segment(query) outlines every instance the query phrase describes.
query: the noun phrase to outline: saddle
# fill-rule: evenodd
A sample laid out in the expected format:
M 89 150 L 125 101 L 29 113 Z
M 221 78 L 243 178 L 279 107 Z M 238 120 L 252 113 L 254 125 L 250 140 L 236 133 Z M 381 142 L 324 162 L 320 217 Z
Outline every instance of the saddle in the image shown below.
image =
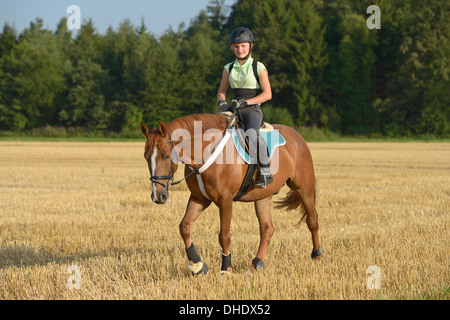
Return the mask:
M 250 160 L 248 141 L 246 141 L 244 133 L 244 126 L 242 122 L 238 120 L 237 116 L 228 111 L 221 113 L 227 117 L 228 125 L 227 129 L 232 130 L 232 136 L 235 147 L 238 153 L 241 157 L 247 164 L 251 164 L 252 160 L 251 158 Z M 270 123 L 264 122 L 259 131 L 260 136 L 263 138 L 266 143 L 268 149 L 267 151 L 270 159 L 272 157 L 276 149 L 277 148 L 286 144 L 286 140 L 284 138 Z
M 239 191 L 232 200 L 237 201 L 244 195 L 245 195 L 252 181 L 257 168 L 257 162 L 255 159 L 251 159 L 248 143 L 245 138 L 243 123 L 239 120 L 237 116 L 230 112 L 221 112 L 227 117 L 228 125 L 227 130 L 232 130 L 232 137 L 234 145 L 240 157 L 249 165 Z M 260 128 L 259 133 L 266 143 L 267 147 L 267 151 L 270 159 L 278 147 L 286 144 L 286 140 L 282 136 L 271 124 L 264 122 L 263 126 Z

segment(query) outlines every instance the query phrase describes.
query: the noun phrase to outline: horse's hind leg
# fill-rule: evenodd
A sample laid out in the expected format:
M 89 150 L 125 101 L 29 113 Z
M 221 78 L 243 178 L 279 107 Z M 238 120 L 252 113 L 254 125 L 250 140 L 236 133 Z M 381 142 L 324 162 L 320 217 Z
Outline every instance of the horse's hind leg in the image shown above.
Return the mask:
M 311 258 L 319 260 L 321 255 L 321 251 L 319 242 L 318 231 L 319 230 L 318 215 L 315 206 L 316 198 L 315 182 L 315 178 L 310 181 L 302 180 L 302 182 L 298 185 L 294 183 L 294 181 L 290 180 L 287 182 L 288 186 L 292 189 L 302 205 L 305 212 L 307 226 L 311 233 L 313 245 L 313 250 L 311 254 Z
M 314 199 L 312 202 L 309 198 L 306 202 L 304 201 L 306 213 L 306 222 L 312 236 L 313 248 L 311 255 L 312 259 L 320 260 L 321 254 L 321 250 L 319 242 L 318 233 L 319 228 L 318 219 L 318 215 L 315 206 Z
M 190 229 L 191 225 L 199 216 L 203 211 L 205 209 L 209 206 L 210 202 L 202 202 L 198 200 L 191 195 L 188 203 L 184 217 L 179 226 L 180 234 L 183 239 L 185 245 L 186 251 L 188 258 L 188 268 L 194 275 L 199 274 L 205 274 L 208 272 L 208 268 L 206 264 L 202 262 L 200 257 L 195 248 L 190 236 Z
M 254 271 L 258 268 L 261 268 L 269 246 L 269 243 L 274 232 L 274 228 L 271 217 L 270 211 L 272 196 L 264 199 L 258 200 L 254 202 L 256 214 L 259 222 L 260 234 L 260 243 L 258 251 L 255 258 L 252 262 L 252 271 Z

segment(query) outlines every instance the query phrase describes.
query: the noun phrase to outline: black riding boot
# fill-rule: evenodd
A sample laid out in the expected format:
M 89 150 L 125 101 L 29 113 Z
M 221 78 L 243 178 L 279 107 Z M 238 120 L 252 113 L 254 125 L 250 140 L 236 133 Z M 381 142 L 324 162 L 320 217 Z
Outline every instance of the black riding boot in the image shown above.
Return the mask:
M 255 183 L 255 187 L 259 187 L 266 188 L 268 184 L 269 184 L 273 182 L 273 177 L 271 173 L 269 165 L 265 167 L 260 167 L 259 174 L 259 176 L 256 182 Z
M 273 183 L 273 177 L 270 170 L 270 160 L 267 151 L 267 146 L 265 142 L 260 135 L 258 138 L 258 152 L 259 172 L 259 176 L 255 183 L 255 187 L 259 187 L 266 188 L 268 184 Z

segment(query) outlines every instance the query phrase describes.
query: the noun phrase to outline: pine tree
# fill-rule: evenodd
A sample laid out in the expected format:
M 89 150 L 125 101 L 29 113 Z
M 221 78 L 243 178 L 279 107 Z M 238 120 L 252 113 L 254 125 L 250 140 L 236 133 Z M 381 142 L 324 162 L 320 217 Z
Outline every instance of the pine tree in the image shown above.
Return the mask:
M 9 53 L 2 56 L 0 60 L 0 67 L 3 71 L 2 90 L 2 104 L 7 111 L 9 122 L 9 127 L 13 130 L 19 130 L 44 125 L 57 119 L 57 111 L 54 104 L 54 100 L 65 87 L 63 63 L 64 65 L 64 58 L 55 39 L 50 31 L 43 29 L 43 19 L 36 19 L 20 36 L 17 44 L 13 46 Z
M 60 21 L 60 26 L 57 30 L 57 38 L 63 43 L 62 50 L 67 52 L 70 59 L 70 65 L 65 67 L 66 82 L 68 87 L 67 91 L 62 99 L 62 105 L 58 113 L 59 122 L 67 126 L 71 126 L 86 127 L 90 129 L 105 129 L 108 119 L 108 112 L 105 106 L 105 96 L 103 91 L 106 75 L 107 75 L 101 64 L 102 63 L 100 47 L 101 37 L 97 34 L 92 20 L 86 20 L 82 25 L 75 39 L 71 41 L 66 39 L 71 34 L 64 30 L 64 21 Z M 71 44 L 67 48 L 67 41 Z
M 288 36 L 286 40 L 290 57 L 289 62 L 292 66 L 292 72 L 289 76 L 289 86 L 293 89 L 293 94 L 296 99 L 297 113 L 297 124 L 302 125 L 309 125 L 322 126 L 327 124 L 327 120 L 323 104 L 320 100 L 321 87 L 324 68 L 328 63 L 328 56 L 326 52 L 326 45 L 324 41 L 324 35 L 325 29 L 322 25 L 322 20 L 311 1 L 307 1 L 302 3 L 295 1 L 291 1 L 288 7 L 288 11 L 291 16 L 286 28 L 286 32 Z
M 186 36 L 183 42 L 183 47 L 180 53 L 180 59 L 183 63 L 182 67 L 183 71 L 180 75 L 181 93 L 183 97 L 183 108 L 182 112 L 185 114 L 194 113 L 216 113 L 218 110 L 216 96 L 222 73 L 223 65 L 221 58 L 221 52 L 228 47 L 220 42 L 220 32 L 213 29 L 210 20 L 205 11 L 202 11 L 185 32 Z
M 1 57 L 6 54 L 8 54 L 15 45 L 17 42 L 17 35 L 16 30 L 7 23 L 5 23 L 3 27 L 3 31 L 0 35 L 0 57 Z
M 150 70 L 147 75 L 145 80 L 147 84 L 145 90 L 141 94 L 144 113 L 143 116 L 146 122 L 151 126 L 156 127 L 159 119 L 165 122 L 170 121 L 183 114 L 184 102 L 184 97 L 180 95 L 181 86 L 180 81 L 180 77 L 182 70 L 179 55 L 180 47 L 183 36 L 181 30 L 175 32 L 170 29 L 160 37 L 159 42 L 151 52 L 150 58 Z
M 378 95 L 377 108 L 385 124 L 385 132 L 389 135 L 401 135 L 423 133 L 435 133 L 442 136 L 448 135 L 448 123 L 450 116 L 448 105 L 449 95 L 448 91 L 450 68 L 450 30 L 447 25 L 450 17 L 450 3 L 438 1 L 416 0 L 407 2 L 387 1 L 383 15 L 383 23 L 379 39 L 380 43 L 377 54 L 380 60 L 378 78 L 376 82 Z
M 376 35 L 365 27 L 366 20 L 360 15 L 351 13 L 343 16 L 338 28 L 339 32 L 342 36 L 337 51 L 333 56 L 330 70 L 330 74 L 332 78 L 331 82 L 335 93 L 337 111 L 341 119 L 339 128 L 342 133 L 351 134 L 366 133 L 371 131 L 376 124 L 376 117 L 370 97 L 371 89 L 372 70 L 376 60 L 376 56 L 373 50 L 376 44 Z
M 60 118 L 66 125 L 87 127 L 92 129 L 97 128 L 105 128 L 108 119 L 108 115 L 105 111 L 105 99 L 102 93 L 100 84 L 105 74 L 105 72 L 99 64 L 86 57 L 78 60 L 71 73 L 70 86 L 70 90 L 67 99 L 67 104 L 59 114 Z
M 287 108 L 298 125 L 324 125 L 327 119 L 321 115 L 323 111 L 323 106 L 319 96 L 321 79 L 324 67 L 328 61 L 324 36 L 325 29 L 322 25 L 322 21 L 312 1 L 276 0 L 261 1 L 256 0 L 237 3 L 229 20 L 233 27 L 246 26 L 252 30 L 255 36 L 254 58 L 264 63 L 267 67 L 272 88 L 273 96 L 271 103 L 274 109 Z
M 208 5 L 207 7 L 207 11 L 210 21 L 211 27 L 215 30 L 222 30 L 227 20 L 228 9 L 225 5 L 225 0 L 210 0 Z
M 159 39 L 150 33 L 143 20 L 137 28 L 126 19 L 117 29 L 110 27 L 104 36 L 97 33 L 92 20 L 85 21 L 75 37 L 66 27 L 66 18 L 61 19 L 54 32 L 43 28 L 43 19 L 36 18 L 20 35 L 6 23 L 0 36 L 0 129 L 18 131 L 46 125 L 84 126 L 89 128 L 119 131 L 137 131 L 141 118 L 154 128 L 159 120 L 169 121 L 184 114 L 202 112 L 217 112 L 216 94 L 224 64 L 233 60 L 234 56 L 228 45 L 229 34 L 236 27 L 244 26 L 254 31 L 255 41 L 252 56 L 267 67 L 272 87 L 272 100 L 262 105 L 267 120 L 285 123 L 292 126 L 319 126 L 349 134 L 368 134 L 380 132 L 389 136 L 422 134 L 448 137 L 450 118 L 450 29 L 447 25 L 450 18 L 450 2 L 437 0 L 383 1 L 379 3 L 382 21 L 380 30 L 368 30 L 366 8 L 373 3 L 369 0 L 237 0 L 228 15 L 224 0 L 211 0 L 186 29 L 182 23 L 176 32 L 170 28 Z

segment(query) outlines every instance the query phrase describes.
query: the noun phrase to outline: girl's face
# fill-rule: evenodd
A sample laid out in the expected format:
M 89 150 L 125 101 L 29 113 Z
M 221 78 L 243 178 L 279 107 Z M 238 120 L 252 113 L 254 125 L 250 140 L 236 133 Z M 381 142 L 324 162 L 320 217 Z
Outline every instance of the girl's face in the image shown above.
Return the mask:
M 232 49 L 237 58 L 245 58 L 249 53 L 250 47 L 250 43 L 246 42 L 247 43 L 233 43 L 232 45 Z

